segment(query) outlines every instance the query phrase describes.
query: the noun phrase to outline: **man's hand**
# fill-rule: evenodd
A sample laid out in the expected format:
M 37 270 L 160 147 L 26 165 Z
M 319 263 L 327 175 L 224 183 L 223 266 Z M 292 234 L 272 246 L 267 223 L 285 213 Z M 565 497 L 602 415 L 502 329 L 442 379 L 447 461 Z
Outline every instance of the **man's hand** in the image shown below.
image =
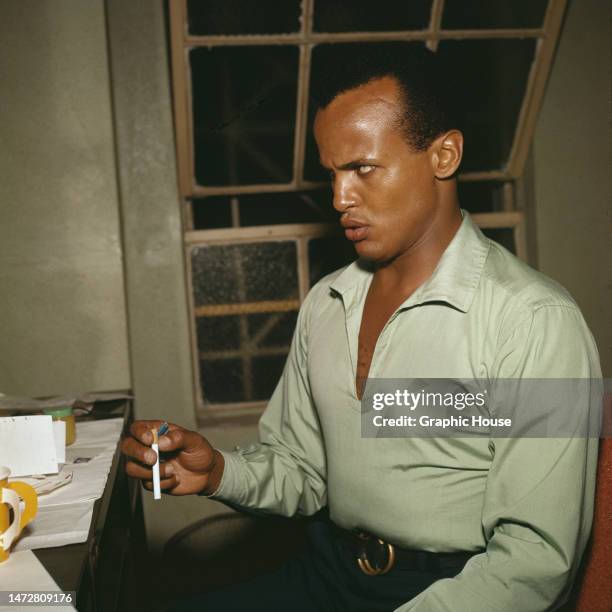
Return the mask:
M 162 490 L 173 495 L 184 495 L 200 493 L 211 494 L 219 487 L 224 466 L 223 457 L 202 435 L 170 423 L 168 433 L 159 437 L 160 463 L 160 485 Z M 142 420 L 133 422 L 130 428 L 130 436 L 125 437 L 122 443 L 122 451 L 129 458 L 126 464 L 126 473 L 130 476 L 140 479 L 146 489 L 152 490 L 152 466 L 156 461 L 156 453 L 150 448 L 154 440 L 150 429 L 158 429 L 162 420 Z

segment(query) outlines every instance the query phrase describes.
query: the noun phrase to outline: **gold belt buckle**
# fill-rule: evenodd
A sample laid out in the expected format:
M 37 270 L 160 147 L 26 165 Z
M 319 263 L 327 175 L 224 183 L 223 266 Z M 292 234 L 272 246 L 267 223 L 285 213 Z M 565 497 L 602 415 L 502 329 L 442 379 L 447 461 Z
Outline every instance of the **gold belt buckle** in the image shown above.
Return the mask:
M 368 558 L 367 553 L 367 545 L 372 536 L 363 533 L 358 535 L 364 542 L 362 551 L 357 559 L 357 564 L 363 573 L 371 576 L 378 575 L 382 575 L 386 573 L 394 566 L 395 558 L 395 549 L 393 545 L 379 538 L 375 539 L 382 548 L 386 547 L 387 555 L 387 561 L 384 567 L 378 567 L 373 565 Z

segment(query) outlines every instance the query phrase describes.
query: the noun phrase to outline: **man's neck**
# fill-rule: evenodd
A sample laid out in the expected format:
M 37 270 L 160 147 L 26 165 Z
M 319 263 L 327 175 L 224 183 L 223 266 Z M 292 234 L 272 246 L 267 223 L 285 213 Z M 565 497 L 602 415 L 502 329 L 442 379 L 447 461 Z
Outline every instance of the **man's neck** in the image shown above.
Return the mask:
M 375 268 L 373 282 L 383 291 L 387 290 L 398 291 L 407 297 L 431 276 L 444 252 L 457 232 L 462 222 L 461 212 L 458 203 L 442 209 L 440 215 L 418 242 L 392 261 L 381 265 Z

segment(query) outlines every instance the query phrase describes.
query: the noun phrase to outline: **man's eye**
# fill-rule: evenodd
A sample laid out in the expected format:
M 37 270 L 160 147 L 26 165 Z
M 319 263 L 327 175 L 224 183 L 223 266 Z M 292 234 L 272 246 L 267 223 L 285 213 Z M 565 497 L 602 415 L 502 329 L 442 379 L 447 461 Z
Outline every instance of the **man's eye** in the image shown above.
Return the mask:
M 359 165 L 357 169 L 357 173 L 362 176 L 366 175 L 370 173 L 376 168 L 372 165 Z

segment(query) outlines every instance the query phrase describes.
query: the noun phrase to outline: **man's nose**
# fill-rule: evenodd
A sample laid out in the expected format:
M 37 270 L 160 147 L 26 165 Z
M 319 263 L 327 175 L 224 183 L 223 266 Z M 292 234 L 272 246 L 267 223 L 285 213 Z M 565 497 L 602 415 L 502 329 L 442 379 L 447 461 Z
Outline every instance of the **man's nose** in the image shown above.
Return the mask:
M 334 179 L 333 186 L 333 207 L 339 212 L 344 212 L 349 208 L 356 205 L 357 201 L 357 198 L 349 177 L 344 177 L 339 174 L 337 174 Z

